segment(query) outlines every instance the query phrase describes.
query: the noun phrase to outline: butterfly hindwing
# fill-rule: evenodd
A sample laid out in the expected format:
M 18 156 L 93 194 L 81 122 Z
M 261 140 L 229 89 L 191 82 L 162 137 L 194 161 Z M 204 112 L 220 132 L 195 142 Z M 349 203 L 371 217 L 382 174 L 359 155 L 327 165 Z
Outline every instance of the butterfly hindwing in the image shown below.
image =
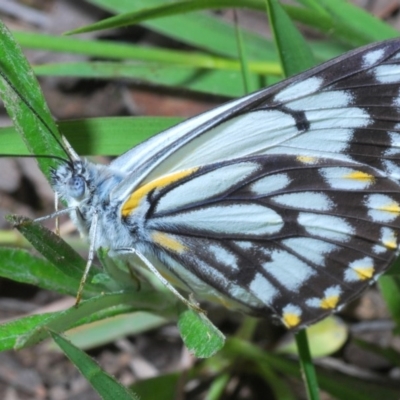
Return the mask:
M 225 304 L 231 301 L 257 314 L 271 313 L 278 316 L 289 328 L 298 328 L 320 319 L 353 298 L 389 266 L 397 251 L 397 239 L 400 228 L 400 186 L 375 169 L 350 161 L 287 155 L 271 155 L 250 157 L 218 163 L 179 172 L 150 183 L 132 193 L 121 210 L 128 222 L 141 201 L 148 203 L 145 224 L 149 247 L 158 257 L 189 289 L 206 297 L 220 297 Z

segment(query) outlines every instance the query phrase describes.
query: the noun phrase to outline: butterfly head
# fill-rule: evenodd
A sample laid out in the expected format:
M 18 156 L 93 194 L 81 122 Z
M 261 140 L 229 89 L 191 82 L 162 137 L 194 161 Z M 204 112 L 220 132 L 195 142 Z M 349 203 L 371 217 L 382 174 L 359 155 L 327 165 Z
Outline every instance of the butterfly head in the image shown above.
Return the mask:
M 62 199 L 66 200 L 68 204 L 75 203 L 79 203 L 89 198 L 92 194 L 91 186 L 90 183 L 92 179 L 90 172 L 90 168 L 87 168 L 87 161 L 80 159 L 61 165 L 52 171 L 51 179 L 51 183 L 54 189 Z

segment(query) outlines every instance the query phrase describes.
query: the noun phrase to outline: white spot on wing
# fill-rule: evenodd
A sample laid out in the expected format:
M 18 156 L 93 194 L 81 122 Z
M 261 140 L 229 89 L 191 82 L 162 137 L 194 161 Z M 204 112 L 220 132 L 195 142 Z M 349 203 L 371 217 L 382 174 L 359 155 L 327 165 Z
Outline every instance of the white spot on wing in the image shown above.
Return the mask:
M 262 266 L 267 273 L 275 278 L 284 287 L 292 291 L 298 290 L 303 283 L 310 277 L 315 274 L 315 271 L 307 264 L 293 255 L 283 250 L 275 250 L 271 252 L 271 261 L 263 263 Z
M 385 171 L 390 175 L 390 177 L 396 180 L 400 180 L 400 167 L 396 164 L 393 162 L 388 160 L 384 160 L 383 163 Z
M 388 134 L 390 138 L 391 143 L 390 147 L 386 150 L 385 149 L 384 155 L 387 156 L 398 155 L 400 152 L 400 134 L 396 132 L 388 132 Z M 395 129 L 400 129 L 400 128 L 399 124 L 396 124 Z M 398 97 L 397 100 L 399 100 L 399 102 L 398 106 L 400 106 L 400 100 Z
M 298 219 L 299 224 L 303 226 L 310 235 L 316 236 L 341 242 L 347 242 L 354 233 L 354 229 L 347 221 L 342 218 L 335 216 L 322 215 L 309 213 L 300 213 Z
M 286 104 L 286 108 L 287 107 L 294 110 L 304 111 L 315 110 L 324 110 L 332 108 L 343 108 L 348 106 L 352 101 L 353 97 L 350 91 L 329 91 L 325 92 L 318 92 L 308 97 L 293 101 Z
M 215 257 L 216 261 L 234 270 L 238 270 L 237 258 L 233 253 L 218 245 L 211 245 L 208 247 L 208 251 Z
M 309 260 L 313 263 L 318 266 L 325 266 L 325 256 L 333 251 L 338 247 L 336 245 L 321 240 L 310 238 L 305 238 L 301 237 L 299 238 L 292 238 L 283 240 L 282 243 L 304 258 Z
M 264 177 L 256 181 L 250 186 L 250 190 L 257 195 L 267 195 L 272 192 L 280 190 L 286 187 L 290 184 L 291 180 L 289 179 L 288 175 L 283 173 L 278 173 L 280 174 L 276 174 Z
M 332 209 L 333 203 L 328 196 L 322 193 L 312 192 L 300 192 L 298 193 L 292 193 L 280 195 L 272 197 L 272 200 L 277 203 L 285 206 L 294 208 L 310 210 L 326 211 Z
M 285 102 L 297 99 L 297 98 L 304 97 L 316 91 L 321 87 L 323 83 L 323 79 L 318 77 L 312 77 L 303 81 L 290 84 L 288 87 L 282 90 L 275 96 L 274 101 L 279 102 Z
M 325 129 L 329 131 L 338 128 L 359 128 L 367 126 L 371 123 L 371 119 L 366 110 L 355 107 L 347 107 L 345 108 L 336 108 L 320 110 L 308 111 L 306 113 L 306 118 L 311 124 L 311 129 Z
M 374 73 L 375 79 L 384 84 L 396 83 L 400 82 L 400 66 L 396 65 L 380 65 L 372 70 Z
M 306 135 L 302 135 L 287 141 L 287 145 L 295 148 L 295 153 L 298 154 L 300 149 L 315 150 L 314 155 L 321 156 L 321 151 L 328 152 L 339 153 L 344 152 L 352 138 L 354 132 L 353 129 L 346 129 L 336 128 L 334 134 L 335 135 L 328 135 L 326 129 L 321 129 L 309 131 Z
M 376 49 L 378 50 L 374 50 L 367 53 L 363 56 L 363 67 L 366 68 L 370 67 L 379 61 L 384 55 L 385 54 L 384 49 Z
M 150 229 L 159 229 L 160 226 L 170 226 L 174 228 L 207 231 L 215 233 L 253 235 L 268 235 L 279 232 L 283 225 L 283 221 L 280 215 L 271 209 L 257 204 L 234 204 L 230 205 L 219 205 L 206 207 L 202 207 L 196 210 L 187 212 L 181 212 L 176 214 L 153 218 L 148 223 Z
M 252 293 L 262 301 L 265 305 L 270 305 L 274 299 L 279 293 L 277 289 L 260 273 L 257 273 L 254 278 L 251 282 L 249 288 Z

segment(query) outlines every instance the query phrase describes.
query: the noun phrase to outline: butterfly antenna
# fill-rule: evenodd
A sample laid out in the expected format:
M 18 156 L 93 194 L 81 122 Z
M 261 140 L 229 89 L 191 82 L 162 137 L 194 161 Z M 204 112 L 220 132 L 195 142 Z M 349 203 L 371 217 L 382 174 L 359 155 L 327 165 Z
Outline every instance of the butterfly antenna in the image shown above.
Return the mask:
M 0 75 L 2 78 L 18 97 L 28 108 L 36 117 L 42 124 L 52 136 L 54 139 L 65 152 L 68 158 L 68 160 L 61 158 L 63 157 L 39 155 L 41 156 L 32 156 L 35 157 L 60 159 L 69 164 L 72 165 L 74 160 L 78 157 L 64 137 L 62 136 L 63 140 L 60 140 L 57 135 L 43 118 L 34 108 L 29 102 L 20 92 L 17 88 L 5 74 L 4 72 L 0 70 Z M 69 152 L 72 150 L 71 154 Z

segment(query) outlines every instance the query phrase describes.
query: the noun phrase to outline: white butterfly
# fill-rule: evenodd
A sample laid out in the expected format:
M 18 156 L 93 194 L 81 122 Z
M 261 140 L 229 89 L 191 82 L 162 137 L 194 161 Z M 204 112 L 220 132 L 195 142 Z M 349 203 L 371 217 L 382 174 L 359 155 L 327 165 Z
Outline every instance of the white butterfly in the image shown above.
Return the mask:
M 70 150 L 72 161 L 61 165 L 53 172 L 53 188 L 67 203 L 70 214 L 80 231 L 89 237 L 92 251 L 104 246 L 116 257 L 128 254 L 135 255 L 177 287 L 202 298 L 218 301 L 231 308 L 262 316 L 274 315 L 289 328 L 298 329 L 322 318 L 350 301 L 386 270 L 397 255 L 400 226 L 400 133 L 400 40 L 391 40 L 356 50 L 273 86 L 229 103 L 186 121 L 153 137 L 125 153 L 107 166 L 94 164 L 79 158 Z

